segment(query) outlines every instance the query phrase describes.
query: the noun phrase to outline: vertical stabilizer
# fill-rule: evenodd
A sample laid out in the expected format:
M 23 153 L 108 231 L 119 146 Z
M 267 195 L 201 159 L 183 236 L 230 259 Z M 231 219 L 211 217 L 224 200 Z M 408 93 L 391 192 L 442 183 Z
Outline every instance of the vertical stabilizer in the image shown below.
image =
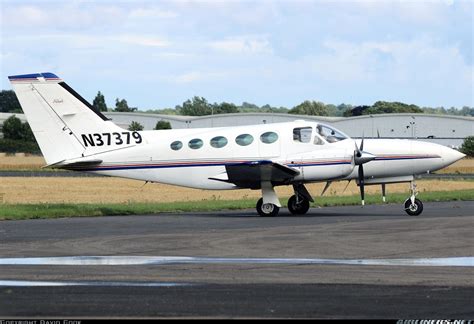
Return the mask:
M 84 137 L 89 138 L 95 134 L 119 132 L 125 131 L 114 124 L 99 112 L 95 112 L 89 103 L 57 76 L 51 73 L 39 73 L 23 75 L 9 76 L 10 81 L 17 96 L 31 128 L 47 163 L 51 164 L 70 159 L 78 158 L 103 152 L 105 148 L 85 143 Z

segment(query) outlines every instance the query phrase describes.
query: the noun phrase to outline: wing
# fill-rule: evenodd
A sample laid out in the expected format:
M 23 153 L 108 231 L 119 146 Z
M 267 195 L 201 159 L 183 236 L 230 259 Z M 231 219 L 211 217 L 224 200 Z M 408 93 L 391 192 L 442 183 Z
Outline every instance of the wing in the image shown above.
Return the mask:
M 226 173 L 218 175 L 209 179 L 231 183 L 232 183 L 241 188 L 260 189 L 262 181 L 269 181 L 274 185 L 289 184 L 293 178 L 299 175 L 299 171 L 271 161 L 254 161 L 256 162 L 251 162 L 232 164 L 226 165 Z

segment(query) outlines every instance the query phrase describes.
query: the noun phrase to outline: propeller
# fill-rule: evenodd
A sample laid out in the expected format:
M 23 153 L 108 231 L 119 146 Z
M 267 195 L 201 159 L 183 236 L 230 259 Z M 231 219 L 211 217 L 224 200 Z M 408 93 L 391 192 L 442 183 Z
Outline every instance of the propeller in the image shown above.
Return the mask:
M 358 168 L 358 178 L 360 191 L 361 199 L 361 203 L 363 207 L 365 204 L 365 184 L 364 175 L 363 166 L 361 163 Z
M 354 164 L 358 166 L 358 182 L 360 190 L 361 200 L 362 206 L 366 205 L 365 204 L 365 179 L 363 165 L 364 164 L 376 158 L 373 154 L 363 151 L 364 145 L 364 135 L 361 142 L 360 147 L 358 147 L 356 142 L 354 142 L 355 146 L 354 157 Z

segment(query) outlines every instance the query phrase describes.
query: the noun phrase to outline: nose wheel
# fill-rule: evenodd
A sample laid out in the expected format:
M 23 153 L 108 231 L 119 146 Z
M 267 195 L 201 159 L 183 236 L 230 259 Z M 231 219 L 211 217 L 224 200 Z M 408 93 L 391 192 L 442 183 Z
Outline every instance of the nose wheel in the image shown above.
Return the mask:
M 423 204 L 419 199 L 415 199 L 413 203 L 412 204 L 411 198 L 410 198 L 406 200 L 404 205 L 406 213 L 411 216 L 417 216 L 421 214 L 423 210 Z
M 423 204 L 420 200 L 415 197 L 418 193 L 416 189 L 416 185 L 415 181 L 411 181 L 410 186 L 411 196 L 405 201 L 404 205 L 406 213 L 411 216 L 417 216 L 421 214 L 423 210 Z

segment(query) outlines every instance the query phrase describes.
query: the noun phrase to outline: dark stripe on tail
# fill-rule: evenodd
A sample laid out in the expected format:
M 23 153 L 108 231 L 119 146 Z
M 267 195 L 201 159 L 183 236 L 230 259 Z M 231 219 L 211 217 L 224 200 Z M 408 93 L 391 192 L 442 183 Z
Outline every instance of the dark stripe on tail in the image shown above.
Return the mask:
M 92 105 L 85 99 L 80 95 L 77 92 L 64 82 L 57 83 L 76 98 L 90 109 L 103 120 L 106 121 L 110 119 L 108 118 L 99 111 L 96 111 Z

